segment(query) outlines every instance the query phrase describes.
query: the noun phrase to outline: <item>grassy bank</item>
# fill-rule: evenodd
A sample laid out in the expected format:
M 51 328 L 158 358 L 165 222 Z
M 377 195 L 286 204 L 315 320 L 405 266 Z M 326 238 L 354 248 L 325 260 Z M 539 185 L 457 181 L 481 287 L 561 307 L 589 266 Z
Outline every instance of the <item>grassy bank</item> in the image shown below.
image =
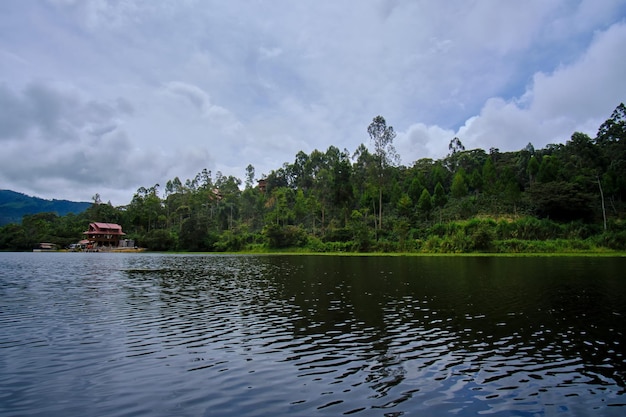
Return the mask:
M 273 241 L 263 241 L 257 238 L 256 243 L 244 245 L 233 252 L 258 253 L 303 253 L 378 254 L 528 254 L 612 254 L 626 252 L 626 228 L 622 221 L 610 224 L 611 228 L 607 232 L 598 226 L 578 222 L 566 223 L 559 223 L 545 219 L 541 220 L 531 217 L 514 219 L 475 218 L 468 220 L 438 223 L 405 231 L 392 231 L 371 235 L 345 234 L 353 239 L 333 240 L 325 240 L 316 236 L 307 236 L 302 232 L 298 240 L 282 246 L 272 245 Z

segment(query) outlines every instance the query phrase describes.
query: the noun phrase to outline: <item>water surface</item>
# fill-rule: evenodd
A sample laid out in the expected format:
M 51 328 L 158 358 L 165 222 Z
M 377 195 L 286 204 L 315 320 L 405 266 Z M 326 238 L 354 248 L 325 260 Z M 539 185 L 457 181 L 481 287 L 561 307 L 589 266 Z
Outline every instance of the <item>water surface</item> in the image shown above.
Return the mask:
M 5 416 L 338 416 L 466 415 L 525 416 L 621 416 L 626 414 L 626 336 L 626 258 L 402 257 L 244 256 L 81 253 L 0 253 L 0 415 Z

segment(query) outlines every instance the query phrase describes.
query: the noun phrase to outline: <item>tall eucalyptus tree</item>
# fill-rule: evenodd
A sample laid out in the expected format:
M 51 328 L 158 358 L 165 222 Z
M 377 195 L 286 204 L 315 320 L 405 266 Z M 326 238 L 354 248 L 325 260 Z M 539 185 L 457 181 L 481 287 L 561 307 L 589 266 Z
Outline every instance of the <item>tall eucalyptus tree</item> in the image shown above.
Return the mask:
M 374 117 L 372 122 L 368 127 L 367 131 L 374 146 L 374 154 L 377 166 L 377 179 L 379 194 L 379 214 L 378 229 L 382 229 L 382 197 L 385 180 L 385 173 L 390 166 L 394 166 L 398 164 L 400 158 L 393 145 L 393 140 L 397 136 L 392 126 L 387 126 L 386 121 L 381 115 Z

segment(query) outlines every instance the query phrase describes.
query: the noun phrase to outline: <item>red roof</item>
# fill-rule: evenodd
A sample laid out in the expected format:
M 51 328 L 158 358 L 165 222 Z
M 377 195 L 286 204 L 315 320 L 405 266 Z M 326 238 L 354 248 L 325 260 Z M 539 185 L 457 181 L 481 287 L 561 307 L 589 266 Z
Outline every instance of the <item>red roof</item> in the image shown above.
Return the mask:
M 100 234 L 121 235 L 126 235 L 122 232 L 122 228 L 120 225 L 111 223 L 94 222 L 89 224 L 89 230 L 82 234 Z
M 121 231 L 122 227 L 120 225 L 111 223 L 93 222 L 95 223 L 90 223 L 92 224 L 98 228 L 101 229 L 116 229 Z

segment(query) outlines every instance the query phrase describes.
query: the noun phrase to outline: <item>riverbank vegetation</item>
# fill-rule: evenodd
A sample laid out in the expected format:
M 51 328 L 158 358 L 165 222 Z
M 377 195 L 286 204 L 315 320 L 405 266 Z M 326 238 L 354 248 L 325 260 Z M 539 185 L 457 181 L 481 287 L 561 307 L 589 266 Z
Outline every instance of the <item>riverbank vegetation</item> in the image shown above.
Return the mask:
M 292 163 L 285 163 L 257 181 L 253 165 L 247 167 L 244 180 L 204 170 L 191 179 L 181 181 L 177 176 L 165 184 L 139 188 L 128 205 L 117 207 L 101 202 L 97 194 L 91 207 L 81 214 L 60 216 L 51 212 L 24 216 L 21 224 L 10 224 L 0 228 L 0 250 L 28 250 L 43 241 L 66 246 L 80 239 L 90 221 L 120 223 L 128 236 L 141 246 L 158 251 L 261 251 L 297 248 L 311 252 L 422 252 L 426 253 L 509 252 L 577 252 L 626 250 L 626 107 L 621 103 L 599 129 L 595 138 L 576 131 L 565 144 L 552 144 L 536 150 L 531 143 L 519 151 L 503 152 L 495 148 L 466 150 L 459 138 L 450 140 L 448 155 L 439 160 L 420 159 L 408 166 L 402 166 L 393 146 L 394 132 L 382 116 L 375 117 L 367 129 L 372 150 L 362 143 L 353 153 L 331 145 L 326 151 L 299 152 Z

